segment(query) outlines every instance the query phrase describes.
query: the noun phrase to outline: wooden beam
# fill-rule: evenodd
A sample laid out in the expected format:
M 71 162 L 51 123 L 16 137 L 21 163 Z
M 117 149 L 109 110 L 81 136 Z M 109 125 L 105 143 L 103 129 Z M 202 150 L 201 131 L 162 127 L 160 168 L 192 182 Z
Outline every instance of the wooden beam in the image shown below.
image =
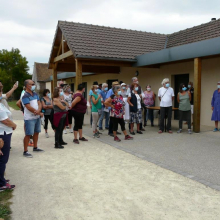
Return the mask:
M 200 132 L 200 119 L 201 101 L 201 66 L 201 58 L 195 58 L 194 61 L 194 106 L 193 123 L 193 129 L 196 133 Z
M 53 79 L 51 82 L 51 92 L 50 90 L 51 94 L 53 94 L 54 89 L 53 84 Z M 52 95 L 51 96 L 52 98 Z
M 75 60 L 76 73 L 75 82 L 75 91 L 78 87 L 78 85 L 82 83 L 82 64 L 80 60 L 76 59 Z
M 55 63 L 65 58 L 69 57 L 73 55 L 73 52 L 71 51 L 67 51 L 69 52 L 66 52 L 54 58 L 54 63 Z
M 100 61 L 82 61 L 82 65 L 88 65 L 103 66 L 116 66 L 131 67 L 132 65 L 132 64 L 128 62 L 124 62 L 110 61 L 102 61 L 104 62 Z
M 57 88 L 57 66 L 55 63 L 53 66 L 53 91 L 56 86 Z

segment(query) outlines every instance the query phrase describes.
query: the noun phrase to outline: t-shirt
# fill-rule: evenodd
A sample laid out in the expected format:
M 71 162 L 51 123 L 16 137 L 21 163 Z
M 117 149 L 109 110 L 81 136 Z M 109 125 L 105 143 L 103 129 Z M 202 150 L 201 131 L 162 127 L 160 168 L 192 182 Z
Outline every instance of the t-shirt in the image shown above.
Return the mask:
M 98 112 L 98 110 L 102 108 L 101 99 L 99 99 L 96 105 L 95 103 L 94 105 L 93 101 L 91 101 L 92 105 L 92 112 Z M 93 95 L 96 101 L 98 97 L 98 94 L 92 94 L 92 97 Z
M 11 112 L 7 109 L 5 105 L 1 103 L 3 101 L 0 101 L 0 135 L 4 135 L 4 132 L 6 132 L 6 134 L 9 134 L 13 132 L 13 129 L 12 128 L 7 126 L 2 123 L 2 121 L 3 121 L 9 118 L 11 120 L 12 120 L 12 116 Z
M 7 98 L 6 94 L 2 94 L 2 99 L 1 103 L 10 111 L 10 110 L 9 106 L 7 102 Z
M 33 94 L 31 94 L 27 92 L 25 92 L 22 98 L 22 102 L 24 106 L 24 120 L 30 120 L 37 119 L 41 116 L 37 115 L 36 115 L 28 110 L 26 107 L 26 104 L 30 104 L 31 107 L 37 110 L 38 110 L 39 106 L 38 105 L 38 101 L 40 100 L 38 95 L 36 94 L 38 93 L 33 92 Z
M 167 88 L 161 87 L 158 92 L 158 97 L 161 97 L 160 106 L 163 107 L 168 107 L 172 106 L 172 97 L 176 96 L 174 95 L 174 91 L 171 87 Z
M 81 93 L 75 93 L 73 97 L 73 101 L 76 97 L 80 97 L 82 99 L 71 109 L 76 112 L 83 113 L 85 114 L 87 109 L 87 102 L 86 100 Z

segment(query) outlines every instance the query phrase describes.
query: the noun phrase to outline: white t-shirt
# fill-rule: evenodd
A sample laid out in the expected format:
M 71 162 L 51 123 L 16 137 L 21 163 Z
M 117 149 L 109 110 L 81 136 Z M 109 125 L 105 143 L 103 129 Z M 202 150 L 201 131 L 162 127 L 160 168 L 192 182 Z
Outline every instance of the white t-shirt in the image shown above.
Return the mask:
M 13 129 L 12 128 L 5 125 L 1 122 L 2 121 L 3 121 L 9 118 L 11 120 L 12 120 L 12 116 L 11 112 L 7 109 L 5 105 L 4 105 L 0 102 L 0 135 L 4 135 L 4 132 L 6 132 L 6 134 L 9 134 L 13 132 Z
M 163 107 L 168 107 L 172 106 L 172 97 L 176 96 L 174 95 L 174 91 L 173 88 L 169 87 L 168 89 L 163 87 L 161 87 L 158 92 L 158 97 L 162 97 L 161 98 L 160 106 Z
M 9 106 L 7 102 L 7 98 L 6 94 L 2 94 L 2 101 L 1 101 L 4 106 L 5 104 L 5 107 L 9 110 L 10 110 Z

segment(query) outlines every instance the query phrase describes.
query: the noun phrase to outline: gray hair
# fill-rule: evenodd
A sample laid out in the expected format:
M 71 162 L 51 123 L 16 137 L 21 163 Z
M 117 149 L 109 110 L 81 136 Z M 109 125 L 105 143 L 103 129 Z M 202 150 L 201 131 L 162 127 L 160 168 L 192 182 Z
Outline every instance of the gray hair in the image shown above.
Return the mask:
M 29 80 L 31 79 L 28 79 L 24 81 L 24 83 L 25 89 L 29 83 Z
M 109 85 L 107 83 L 103 83 L 102 86 L 102 87 L 107 86 Z
M 132 83 L 134 80 L 137 80 L 137 77 L 133 77 L 132 79 Z
M 114 93 L 118 91 L 119 88 L 120 90 L 121 86 L 120 85 L 116 85 L 115 87 L 114 85 L 113 91 Z
M 164 78 L 162 82 L 160 83 L 163 85 L 167 82 L 169 82 L 169 78 Z

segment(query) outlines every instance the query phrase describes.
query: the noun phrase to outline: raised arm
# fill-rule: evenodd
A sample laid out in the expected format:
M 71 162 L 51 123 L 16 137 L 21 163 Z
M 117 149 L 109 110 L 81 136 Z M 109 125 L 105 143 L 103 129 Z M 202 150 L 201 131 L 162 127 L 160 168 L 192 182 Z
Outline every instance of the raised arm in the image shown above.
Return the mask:
M 16 83 L 12 86 L 14 87 L 8 92 L 6 94 L 7 100 L 17 88 L 18 87 Z

